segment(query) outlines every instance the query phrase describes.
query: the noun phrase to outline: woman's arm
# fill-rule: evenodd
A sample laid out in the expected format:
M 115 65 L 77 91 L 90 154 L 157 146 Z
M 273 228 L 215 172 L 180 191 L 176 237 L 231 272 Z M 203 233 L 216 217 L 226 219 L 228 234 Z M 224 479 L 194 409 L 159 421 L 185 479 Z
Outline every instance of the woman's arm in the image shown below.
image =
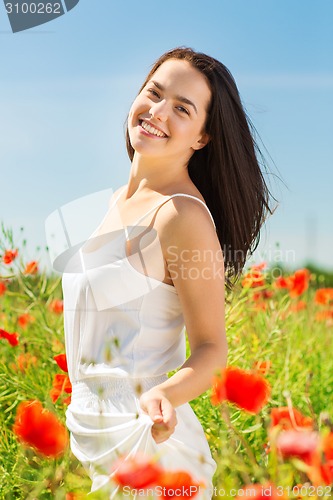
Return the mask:
M 173 431 L 176 424 L 173 408 L 191 400 L 203 393 L 210 387 L 214 372 L 226 364 L 227 354 L 227 344 L 225 332 L 224 283 L 224 268 L 222 251 L 214 227 L 206 210 L 193 200 L 176 199 L 174 203 L 174 213 L 165 225 L 160 236 L 161 244 L 171 277 L 176 288 L 181 304 L 191 351 L 191 355 L 177 373 L 164 382 L 143 394 L 141 398 L 141 406 L 153 419 L 156 424 L 153 428 L 153 435 L 157 442 L 167 439 Z

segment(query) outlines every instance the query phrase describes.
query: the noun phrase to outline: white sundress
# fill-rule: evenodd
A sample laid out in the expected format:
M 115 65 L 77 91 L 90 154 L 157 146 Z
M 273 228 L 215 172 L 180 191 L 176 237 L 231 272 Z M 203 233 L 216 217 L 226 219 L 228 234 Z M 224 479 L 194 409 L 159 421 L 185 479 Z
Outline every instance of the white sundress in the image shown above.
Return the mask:
M 198 198 L 182 193 L 177 193 L 160 202 L 133 225 L 108 236 L 107 242 L 88 252 L 84 251 L 85 244 L 72 257 L 63 275 L 64 318 L 65 340 L 69 374 L 72 385 L 72 398 L 66 413 L 66 422 L 71 435 L 71 450 L 84 466 L 92 480 L 92 491 L 107 487 L 109 498 L 116 496 L 119 491 L 111 476 L 112 466 L 119 457 L 130 457 L 139 452 L 158 458 L 158 463 L 167 470 L 184 470 L 190 473 L 195 481 L 206 484 L 197 498 L 207 499 L 212 497 L 212 478 L 216 468 L 203 429 L 189 404 L 184 404 L 176 408 L 178 422 L 175 431 L 168 440 L 158 445 L 151 436 L 152 420 L 139 407 L 140 394 L 167 379 L 167 374 L 182 365 L 186 359 L 184 321 L 176 288 L 138 271 L 131 263 L 126 253 L 126 242 L 133 230 L 143 229 L 140 222 L 164 203 L 176 196 L 185 196 L 199 201 L 207 210 L 213 222 L 213 218 L 206 205 Z M 115 210 L 122 190 L 109 206 L 108 217 Z

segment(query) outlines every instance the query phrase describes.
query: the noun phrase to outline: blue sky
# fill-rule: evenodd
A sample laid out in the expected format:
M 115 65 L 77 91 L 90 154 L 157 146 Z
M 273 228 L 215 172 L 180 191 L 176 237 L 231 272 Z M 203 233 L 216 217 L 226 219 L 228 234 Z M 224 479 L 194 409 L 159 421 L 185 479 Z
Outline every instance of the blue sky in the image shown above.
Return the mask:
M 274 262 L 279 258 L 290 267 L 302 266 L 309 259 L 332 270 L 333 160 L 332 119 L 333 105 L 333 3 L 329 0 L 279 0 L 225 0 L 149 2 L 98 0 L 80 0 L 79 4 L 67 14 L 51 22 L 20 33 L 12 34 L 4 7 L 0 6 L 0 161 L 1 177 L 0 218 L 17 233 L 20 226 L 24 226 L 28 245 L 28 257 L 36 258 L 36 245 L 45 245 L 44 222 L 47 216 L 58 207 L 76 198 L 111 187 L 115 188 L 127 182 L 130 165 L 126 154 L 124 136 L 124 122 L 132 101 L 151 65 L 165 51 L 178 45 L 186 45 L 220 59 L 230 70 L 236 79 L 244 104 L 274 162 L 269 168 L 285 182 L 276 181 L 274 175 L 270 175 L 272 191 L 279 200 L 279 206 L 263 231 L 256 259 Z

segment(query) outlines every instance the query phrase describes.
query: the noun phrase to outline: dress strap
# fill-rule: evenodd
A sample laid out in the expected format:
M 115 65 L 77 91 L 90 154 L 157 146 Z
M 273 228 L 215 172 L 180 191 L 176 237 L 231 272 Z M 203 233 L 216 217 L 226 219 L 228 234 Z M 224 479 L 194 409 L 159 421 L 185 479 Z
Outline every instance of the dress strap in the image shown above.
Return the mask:
M 143 220 L 151 213 L 168 201 L 174 197 L 184 196 L 185 197 L 191 198 L 201 203 L 206 209 L 211 219 L 215 229 L 216 229 L 216 226 L 214 220 L 210 211 L 207 206 L 203 201 L 196 197 L 188 194 L 182 193 L 175 193 L 177 194 L 170 195 L 167 199 L 163 201 L 158 203 L 142 216 L 133 224 L 128 232 L 129 235 L 134 228 L 134 227 L 138 225 Z
M 127 186 L 126 185 L 122 187 L 119 192 L 116 198 L 112 200 L 112 204 L 110 208 L 111 209 L 115 207 L 120 197 L 125 190 Z

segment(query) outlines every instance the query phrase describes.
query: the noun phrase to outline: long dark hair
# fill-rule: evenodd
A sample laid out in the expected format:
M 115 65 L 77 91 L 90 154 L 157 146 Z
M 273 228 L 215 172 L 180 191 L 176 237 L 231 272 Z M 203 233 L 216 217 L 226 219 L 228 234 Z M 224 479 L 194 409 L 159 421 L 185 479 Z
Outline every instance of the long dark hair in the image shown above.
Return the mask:
M 194 152 L 188 163 L 189 176 L 202 195 L 213 216 L 220 244 L 224 254 L 226 283 L 229 289 L 243 269 L 248 253 L 252 253 L 258 245 L 261 227 L 268 213 L 272 213 L 269 204 L 271 195 L 264 178 L 259 162 L 263 163 L 263 157 L 255 139 L 254 128 L 246 114 L 235 82 L 230 72 L 221 62 L 207 55 L 186 47 L 178 47 L 165 53 L 156 61 L 139 91 L 140 93 L 157 69 L 166 61 L 170 59 L 186 60 L 206 77 L 211 89 L 212 96 L 205 126 L 205 130 L 211 138 L 205 147 Z M 126 144 L 129 157 L 132 162 L 134 154 L 127 128 L 126 137 Z

